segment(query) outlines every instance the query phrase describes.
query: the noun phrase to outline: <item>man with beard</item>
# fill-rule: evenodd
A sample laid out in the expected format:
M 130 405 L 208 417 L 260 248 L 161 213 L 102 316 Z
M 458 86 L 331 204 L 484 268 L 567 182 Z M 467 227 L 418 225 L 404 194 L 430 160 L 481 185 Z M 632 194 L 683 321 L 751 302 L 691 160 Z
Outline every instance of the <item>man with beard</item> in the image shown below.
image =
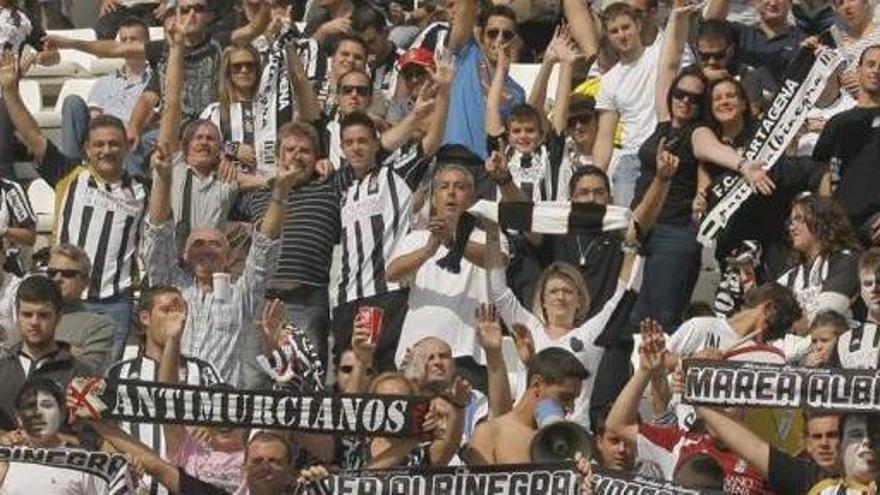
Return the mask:
M 41 176 L 56 189 L 54 244 L 73 243 L 85 251 L 92 263 L 87 289 L 84 293 L 85 308 L 106 313 L 116 324 L 112 355 L 113 359 L 120 358 L 130 326 L 134 273 L 142 220 L 146 207 L 147 192 L 144 185 L 124 172 L 122 162 L 128 148 L 125 125 L 115 117 L 103 115 L 91 120 L 85 147 L 86 163 L 65 156 L 41 131 L 39 126 L 22 102 L 17 86 L 18 76 L 17 64 L 11 51 L 4 50 L 0 59 L 0 85 L 11 121 L 33 154 Z
M 843 469 L 843 476 L 835 477 L 823 467 L 812 461 L 794 458 L 770 445 L 744 426 L 719 411 L 705 407 L 697 407 L 698 412 L 708 427 L 714 430 L 724 444 L 760 471 L 767 480 L 767 488 L 780 495 L 828 495 L 840 493 L 868 493 L 870 485 L 877 480 L 880 473 L 880 422 L 876 416 L 864 414 L 847 414 L 842 420 L 842 434 L 840 442 L 840 458 Z
M 0 445 L 20 445 L 38 448 L 56 448 L 66 446 L 66 442 L 58 433 L 65 421 L 66 416 L 64 392 L 59 385 L 50 379 L 42 377 L 38 377 L 25 383 L 15 400 L 16 404 L 16 421 L 19 429 L 0 437 Z M 106 485 L 103 480 L 83 471 L 36 464 L 14 462 L 10 463 L 0 462 L 0 493 L 6 494 L 27 493 L 63 493 L 71 495 L 88 495 L 99 493 L 99 487 Z
M 866 321 L 857 327 L 842 334 L 838 341 L 837 348 L 838 360 L 843 368 L 865 368 L 870 369 L 877 368 L 880 355 L 880 333 L 877 328 L 880 323 L 880 248 L 873 248 L 861 254 L 859 261 L 859 272 L 861 291 L 861 297 L 868 311 Z

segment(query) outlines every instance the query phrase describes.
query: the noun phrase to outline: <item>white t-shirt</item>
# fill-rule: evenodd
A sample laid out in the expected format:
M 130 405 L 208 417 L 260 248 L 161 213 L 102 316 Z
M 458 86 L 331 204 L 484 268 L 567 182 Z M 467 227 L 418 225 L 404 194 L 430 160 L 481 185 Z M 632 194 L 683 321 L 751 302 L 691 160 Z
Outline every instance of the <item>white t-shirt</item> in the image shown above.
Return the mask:
M 0 340 L 8 338 L 10 332 L 15 331 L 15 299 L 17 291 L 22 279 L 11 273 L 4 272 L 2 283 L 0 283 L 0 326 L 5 332 L 0 331 Z
M 0 487 L 0 495 L 17 495 L 40 494 L 65 495 L 96 495 L 104 492 L 105 482 L 95 476 L 78 470 L 31 464 L 12 462 Z
M 654 132 L 657 122 L 655 107 L 655 86 L 663 36 L 658 36 L 653 43 L 645 48 L 641 56 L 633 62 L 626 64 L 619 62 L 603 75 L 600 84 L 600 88 L 596 98 L 596 109 L 615 111 L 619 116 L 619 123 L 623 126 L 622 153 L 629 154 L 636 153 L 640 145 Z
M 544 323 L 528 310 L 520 304 L 513 292 L 508 288 L 499 293 L 493 293 L 494 302 L 506 324 L 522 323 L 530 329 L 536 352 L 553 347 L 565 349 L 575 355 L 589 373 L 589 377 L 583 381 L 581 392 L 575 401 L 574 408 L 569 418 L 588 428 L 590 427 L 589 404 L 595 377 L 604 352 L 603 348 L 594 344 L 595 340 L 602 332 L 624 295 L 626 283 L 619 281 L 615 292 L 599 313 L 561 337 L 553 338 L 547 335 Z M 517 383 L 518 397 L 525 388 L 525 382 L 521 380 Z
M 476 339 L 474 328 L 475 312 L 480 303 L 488 301 L 487 273 L 483 269 L 462 258 L 460 273 L 453 273 L 438 266 L 436 262 L 446 256 L 449 250 L 442 244 L 433 257 L 424 263 L 404 284 L 410 288 L 408 303 L 409 307 L 401 332 L 394 361 L 399 367 L 408 348 L 425 337 L 438 337 L 450 345 L 453 357 L 472 356 L 479 363 L 485 363 L 485 356 Z M 403 255 L 411 253 L 425 246 L 430 235 L 428 230 L 419 230 L 408 233 L 399 243 L 390 259 L 393 260 Z M 470 237 L 472 242 L 485 243 L 484 231 L 475 230 Z M 506 252 L 506 243 L 502 240 L 501 251 Z
M 740 337 L 730 326 L 724 318 L 709 316 L 705 317 L 696 317 L 686 321 L 671 335 L 666 344 L 668 350 L 677 354 L 682 355 L 707 349 L 724 349 L 734 344 Z

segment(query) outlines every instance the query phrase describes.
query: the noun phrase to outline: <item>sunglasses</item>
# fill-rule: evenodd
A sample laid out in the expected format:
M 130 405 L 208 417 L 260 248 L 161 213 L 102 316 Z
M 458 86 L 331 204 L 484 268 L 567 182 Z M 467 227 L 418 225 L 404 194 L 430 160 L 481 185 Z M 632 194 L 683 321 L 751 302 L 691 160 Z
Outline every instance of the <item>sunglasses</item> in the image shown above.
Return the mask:
M 64 278 L 68 279 L 72 279 L 84 274 L 80 270 L 72 269 L 61 269 L 49 268 L 45 271 L 50 278 L 55 278 L 56 275 L 60 275 Z
M 493 40 L 497 39 L 500 34 L 502 41 L 507 42 L 511 41 L 516 35 L 515 31 L 504 29 L 491 28 L 486 30 L 486 34 L 488 38 Z
M 194 4 L 196 5 L 181 6 L 179 10 L 182 15 L 188 15 L 191 11 L 199 14 L 207 13 L 208 9 L 207 5 L 203 4 Z
M 256 65 L 253 61 L 249 61 L 245 62 L 235 62 L 229 64 L 230 71 L 234 73 L 246 71 L 247 72 L 254 72 Z
M 672 91 L 673 98 L 683 101 L 687 101 L 693 104 L 699 104 L 702 95 L 697 93 L 693 93 L 679 88 L 674 88 Z
M 699 59 L 705 61 L 714 60 L 721 61 L 726 55 L 727 49 L 723 49 L 715 52 L 698 51 L 698 55 Z
M 352 94 L 356 94 L 360 96 L 369 96 L 370 92 L 370 87 L 366 85 L 342 85 L 340 89 L 342 94 L 347 95 Z
M 567 128 L 575 128 L 579 125 L 584 126 L 588 125 L 593 118 L 589 115 L 580 115 L 578 116 L 573 116 L 568 118 L 567 123 Z

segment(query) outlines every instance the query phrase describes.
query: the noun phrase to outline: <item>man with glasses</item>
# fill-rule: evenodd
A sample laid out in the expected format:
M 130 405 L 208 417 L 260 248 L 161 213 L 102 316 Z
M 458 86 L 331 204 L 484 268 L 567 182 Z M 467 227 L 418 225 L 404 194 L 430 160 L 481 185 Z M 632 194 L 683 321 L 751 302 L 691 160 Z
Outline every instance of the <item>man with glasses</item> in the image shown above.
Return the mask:
M 455 77 L 451 91 L 448 123 L 443 144 L 462 144 L 485 160 L 488 156 L 487 137 L 485 131 L 486 97 L 497 61 L 499 51 L 505 50 L 515 62 L 515 46 L 517 46 L 516 15 L 509 7 L 494 5 L 483 10 L 479 18 L 480 38 L 476 38 L 474 27 L 478 23 L 476 0 L 462 0 L 456 2 L 451 31 L 448 38 L 448 48 L 455 58 Z M 500 112 L 502 120 L 506 121 L 512 108 L 525 102 L 525 91 L 508 74 L 505 78 Z
M 115 323 L 103 314 L 88 309 L 82 304 L 81 296 L 88 286 L 91 263 L 88 256 L 82 249 L 70 244 L 58 244 L 51 248 L 48 266 L 46 273 L 60 287 L 63 303 L 61 319 L 56 328 L 56 339 L 70 344 L 70 353 L 96 373 L 101 373 L 110 363 L 110 355 L 112 349 Z M 16 332 L 10 335 L 8 346 L 16 345 L 21 339 L 21 335 Z
M 373 107 L 373 113 L 385 115 L 389 105 L 388 100 L 394 97 L 398 78 L 398 70 L 397 61 L 404 51 L 396 46 L 389 38 L 390 29 L 383 14 L 373 8 L 363 8 L 354 12 L 352 19 L 352 29 L 359 35 L 366 45 L 370 60 L 369 66 L 372 77 L 374 94 L 378 96 Z
M 336 94 L 338 81 L 341 76 L 355 69 L 363 71 L 367 70 L 366 62 L 368 54 L 366 43 L 355 35 L 343 35 L 337 42 L 331 56 L 329 76 L 319 83 L 317 91 L 317 99 L 322 111 L 330 111 L 336 103 L 334 99 Z

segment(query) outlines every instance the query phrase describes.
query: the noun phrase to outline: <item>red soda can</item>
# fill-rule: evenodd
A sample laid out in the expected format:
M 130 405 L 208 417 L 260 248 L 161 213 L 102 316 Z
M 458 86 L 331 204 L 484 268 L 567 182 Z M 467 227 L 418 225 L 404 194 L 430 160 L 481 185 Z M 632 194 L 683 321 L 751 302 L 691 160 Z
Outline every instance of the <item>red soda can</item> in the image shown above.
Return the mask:
M 358 308 L 357 318 L 361 321 L 367 322 L 370 329 L 370 343 L 376 345 L 378 342 L 381 330 L 383 315 L 383 309 L 379 307 L 366 306 L 362 306 Z

